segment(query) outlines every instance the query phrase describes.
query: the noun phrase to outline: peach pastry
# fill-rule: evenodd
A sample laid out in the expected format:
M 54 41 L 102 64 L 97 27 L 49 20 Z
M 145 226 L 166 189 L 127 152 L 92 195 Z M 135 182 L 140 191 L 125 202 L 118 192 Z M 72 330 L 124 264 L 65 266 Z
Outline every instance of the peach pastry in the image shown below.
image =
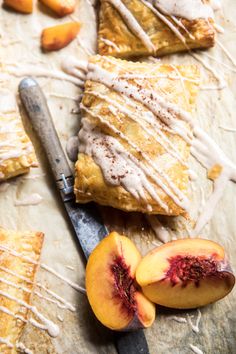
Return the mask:
M 34 282 L 37 270 L 43 242 L 44 235 L 39 232 L 20 232 L 5 230 L 0 227 L 0 314 L 0 352 L 6 354 L 18 354 L 17 345 L 24 327 L 28 320 L 28 316 L 31 300 L 32 293 L 34 288 Z
M 15 97 L 11 93 L 5 92 L 1 92 L 0 95 L 0 181 L 28 172 L 31 167 L 37 166 L 37 162 L 33 146 L 24 129 L 16 104 Z
M 111 0 L 101 0 L 99 32 L 98 35 L 98 46 L 99 54 L 104 55 L 111 55 L 116 57 L 125 58 L 145 56 L 162 56 L 168 54 L 184 51 L 191 49 L 208 48 L 213 46 L 215 41 L 214 16 L 213 11 L 206 0 Z
M 79 149 L 78 160 L 76 164 L 75 192 L 77 202 L 82 203 L 93 201 L 127 211 L 138 211 L 151 214 L 178 215 L 187 213 L 189 203 L 187 194 L 188 184 L 188 168 L 189 146 L 192 136 L 190 124 L 184 120 L 187 112 L 191 115 L 194 108 L 199 82 L 199 71 L 196 66 L 157 64 L 130 62 L 110 57 L 95 56 L 90 58 L 84 96 L 81 104 L 82 114 L 82 123 L 79 135 Z

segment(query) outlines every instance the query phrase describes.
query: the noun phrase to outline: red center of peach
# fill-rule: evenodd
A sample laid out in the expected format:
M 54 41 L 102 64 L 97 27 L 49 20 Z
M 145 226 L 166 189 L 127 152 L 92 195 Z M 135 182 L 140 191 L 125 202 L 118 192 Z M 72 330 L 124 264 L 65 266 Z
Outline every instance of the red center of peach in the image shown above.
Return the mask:
M 197 286 L 200 280 L 206 277 L 215 275 L 218 273 L 217 268 L 217 264 L 215 260 L 204 257 L 184 256 L 177 256 L 169 259 L 170 267 L 165 275 L 168 277 L 174 286 L 177 282 L 178 283 L 180 279 L 185 285 L 188 281 L 194 281 Z
M 114 296 L 122 300 L 121 303 L 123 308 L 124 307 L 129 313 L 133 313 L 132 314 L 136 312 L 136 302 L 134 296 L 135 291 L 137 290 L 134 284 L 134 279 L 130 274 L 130 266 L 127 266 L 123 258 L 121 257 L 116 257 L 113 262 L 111 266 L 111 270 L 114 277 L 114 282 L 115 287 Z

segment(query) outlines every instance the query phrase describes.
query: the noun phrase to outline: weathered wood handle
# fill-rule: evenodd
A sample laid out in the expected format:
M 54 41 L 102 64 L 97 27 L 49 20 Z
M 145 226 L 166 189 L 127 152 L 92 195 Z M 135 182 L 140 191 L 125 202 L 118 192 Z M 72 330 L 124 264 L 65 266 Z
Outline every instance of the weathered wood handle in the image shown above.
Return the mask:
M 38 84 L 34 79 L 30 78 L 25 78 L 20 82 L 19 87 L 19 94 L 28 114 L 33 127 L 38 136 L 39 136 L 46 153 L 51 166 L 52 171 L 56 180 L 57 181 L 62 179 L 62 174 L 64 174 L 65 178 L 72 176 L 72 173 L 63 150 L 56 131 L 54 126 L 50 112 L 47 104 L 46 99 L 41 89 Z

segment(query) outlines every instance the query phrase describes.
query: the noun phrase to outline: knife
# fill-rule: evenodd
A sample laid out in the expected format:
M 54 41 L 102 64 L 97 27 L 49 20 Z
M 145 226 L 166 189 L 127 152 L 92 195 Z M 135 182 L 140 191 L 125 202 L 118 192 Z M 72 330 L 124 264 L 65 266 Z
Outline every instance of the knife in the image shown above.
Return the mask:
M 30 119 L 31 123 L 41 142 L 47 155 L 51 169 L 67 213 L 70 219 L 82 250 L 87 260 L 92 251 L 101 240 L 108 232 L 102 221 L 96 206 L 92 203 L 84 205 L 75 203 L 75 196 L 73 192 L 74 180 L 73 175 L 59 140 L 47 103 L 46 99 L 38 83 L 32 78 L 24 78 L 19 85 L 19 93 L 21 100 Z M 114 332 L 114 341 L 118 354 L 149 354 L 148 345 L 143 330 L 131 332 Z

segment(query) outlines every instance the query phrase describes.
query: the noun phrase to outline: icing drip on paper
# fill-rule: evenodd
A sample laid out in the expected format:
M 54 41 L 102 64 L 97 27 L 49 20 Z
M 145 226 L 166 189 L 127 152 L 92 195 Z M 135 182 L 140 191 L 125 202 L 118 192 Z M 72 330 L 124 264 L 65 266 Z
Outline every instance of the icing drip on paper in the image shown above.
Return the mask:
M 203 351 L 196 346 L 192 344 L 189 344 L 189 346 L 194 353 L 197 354 L 204 354 Z
M 33 193 L 29 195 L 20 200 L 16 200 L 14 203 L 15 206 L 24 206 L 33 205 L 37 205 L 41 203 L 43 199 L 38 193 Z
M 170 317 L 169 318 L 169 319 L 174 320 L 176 322 L 186 324 L 187 322 L 187 320 L 183 317 L 172 316 Z
M 45 270 L 51 273 L 55 276 L 63 281 L 69 285 L 76 290 L 84 294 L 86 291 L 84 288 L 75 283 L 69 279 L 63 276 L 56 271 L 50 267 L 43 263 L 40 263 L 34 260 L 29 257 L 22 254 L 6 246 L 0 245 L 0 250 L 1 250 L 5 251 L 14 256 L 19 258 L 24 259 L 31 263 L 39 266 Z
M 69 56 L 64 59 L 61 64 L 61 67 L 64 72 L 70 76 L 75 77 L 81 80 L 81 82 L 84 82 L 86 78 L 87 68 L 87 63 L 88 62 L 79 60 L 72 56 Z
M 196 324 L 193 324 L 191 317 L 188 313 L 187 315 L 187 319 L 188 323 L 192 329 L 194 333 L 195 332 L 197 335 L 199 332 L 199 325 L 201 318 L 201 312 L 198 308 L 197 313 L 197 315 Z
M 123 3 L 121 0 L 108 0 L 109 3 L 118 11 L 121 16 L 125 21 L 127 25 L 133 33 L 134 34 L 140 39 L 146 48 L 152 52 L 153 52 L 155 51 L 155 47 L 151 41 L 147 33 L 145 32 L 136 19 L 130 11 Z
M 163 98 L 155 91 L 134 86 L 129 82 L 125 81 L 119 77 L 119 75 L 110 73 L 97 65 L 93 64 L 89 64 L 89 68 L 88 79 L 101 83 L 109 88 L 126 96 L 128 101 L 136 101 L 141 103 L 159 119 L 176 133 L 180 135 L 187 143 L 192 145 L 191 150 L 191 154 L 208 170 L 218 163 L 222 168 L 221 174 L 214 180 L 214 190 L 211 196 L 204 206 L 203 211 L 197 221 L 195 228 L 192 233 L 192 236 L 196 236 L 209 221 L 213 213 L 214 208 L 219 200 L 223 195 L 224 190 L 229 180 L 236 182 L 236 167 L 226 156 L 216 143 L 192 120 L 191 116 L 176 105 Z M 189 123 L 193 130 L 193 140 L 192 136 L 182 123 Z M 95 115 L 103 124 L 108 124 L 102 118 Z M 98 161 L 100 159 L 97 156 L 98 164 L 102 165 L 103 161 Z M 173 199 L 173 192 L 167 194 Z M 117 137 L 124 139 L 120 133 Z M 108 127 L 115 132 L 114 127 Z M 91 109 L 87 112 L 92 115 Z M 115 139 L 114 144 L 119 143 Z
M 155 234 L 159 240 L 163 243 L 170 241 L 170 236 L 168 231 L 167 228 L 162 225 L 155 215 L 145 215 L 147 220 Z
M 50 78 L 65 81 L 72 83 L 80 87 L 83 87 L 84 83 L 80 78 L 75 77 L 71 75 L 69 75 L 58 70 L 49 70 L 42 67 L 37 66 L 27 66 L 27 67 L 15 65 L 6 65 L 6 74 L 8 74 L 17 77 L 31 76 L 33 77 Z

